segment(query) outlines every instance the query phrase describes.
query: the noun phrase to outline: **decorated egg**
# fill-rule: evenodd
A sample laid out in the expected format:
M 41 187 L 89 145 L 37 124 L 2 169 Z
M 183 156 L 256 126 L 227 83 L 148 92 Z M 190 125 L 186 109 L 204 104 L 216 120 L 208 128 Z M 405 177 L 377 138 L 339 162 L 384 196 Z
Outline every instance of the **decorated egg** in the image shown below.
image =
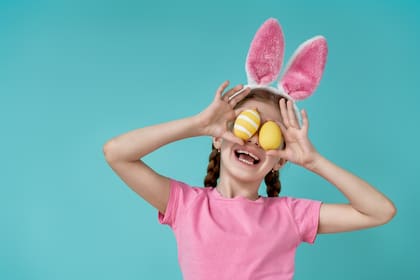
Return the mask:
M 247 109 L 247 110 L 242 111 L 237 117 L 234 124 L 233 131 L 234 135 L 244 140 L 247 140 L 253 136 L 257 131 L 260 125 L 260 117 L 259 113 L 255 110 L 251 109 Z
M 262 126 L 259 133 L 259 143 L 261 147 L 265 150 L 276 149 L 280 147 L 283 143 L 283 137 L 279 126 L 273 121 L 266 121 Z

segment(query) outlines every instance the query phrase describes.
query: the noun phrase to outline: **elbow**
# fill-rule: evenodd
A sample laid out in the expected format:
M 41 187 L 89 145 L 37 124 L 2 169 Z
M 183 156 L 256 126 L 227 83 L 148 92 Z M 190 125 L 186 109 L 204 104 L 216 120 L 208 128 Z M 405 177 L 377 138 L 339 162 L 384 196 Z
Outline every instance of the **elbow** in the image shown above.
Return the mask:
M 391 202 L 390 201 L 389 212 L 388 217 L 389 217 L 388 221 L 389 221 L 396 215 L 397 211 L 396 206 Z
M 103 145 L 103 152 L 105 159 L 108 163 L 115 161 L 115 145 L 114 140 L 111 140 L 107 142 Z
M 382 210 L 381 224 L 385 224 L 391 221 L 395 216 L 397 212 L 397 210 L 395 206 L 391 201 L 387 201 Z

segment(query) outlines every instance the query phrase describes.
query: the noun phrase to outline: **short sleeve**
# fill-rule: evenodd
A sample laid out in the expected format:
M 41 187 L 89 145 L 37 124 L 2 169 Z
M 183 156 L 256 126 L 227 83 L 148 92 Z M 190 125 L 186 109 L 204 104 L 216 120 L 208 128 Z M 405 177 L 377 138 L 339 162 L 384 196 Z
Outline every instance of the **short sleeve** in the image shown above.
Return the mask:
M 315 240 L 317 235 L 320 213 L 320 209 L 322 202 L 314 200 L 306 199 L 300 199 L 292 198 L 288 197 L 286 201 L 291 212 L 292 217 L 296 223 L 298 231 L 302 241 L 308 243 L 313 244 Z
M 172 228 L 175 228 L 180 213 L 183 213 L 197 196 L 198 194 L 198 188 L 190 186 L 184 183 L 171 179 L 170 182 L 170 193 L 165 213 L 158 212 L 158 219 L 159 223 L 168 225 Z

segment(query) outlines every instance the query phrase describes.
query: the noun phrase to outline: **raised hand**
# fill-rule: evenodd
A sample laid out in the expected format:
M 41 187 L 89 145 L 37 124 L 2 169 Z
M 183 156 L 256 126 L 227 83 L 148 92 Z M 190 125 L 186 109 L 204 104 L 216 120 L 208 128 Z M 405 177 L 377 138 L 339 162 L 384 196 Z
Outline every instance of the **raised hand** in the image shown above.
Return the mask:
M 198 116 L 203 128 L 204 134 L 216 137 L 221 137 L 226 140 L 240 144 L 243 144 L 242 140 L 235 136 L 229 129 L 229 125 L 236 117 L 234 108 L 238 102 L 239 102 L 251 91 L 250 88 L 244 88 L 243 85 L 238 85 L 224 93 L 230 82 L 226 81 L 220 85 L 216 92 L 213 102 L 203 111 Z
M 319 155 L 315 148 L 309 140 L 308 135 L 309 121 L 305 110 L 301 110 L 302 120 L 302 127 L 300 124 L 294 112 L 293 104 L 290 100 L 286 102 L 283 97 L 279 102 L 280 109 L 282 118 L 282 122 L 277 122 L 281 129 L 286 145 L 285 149 L 281 150 L 273 150 L 267 151 L 267 155 L 272 156 L 278 156 L 291 162 L 304 167 L 310 169 Z

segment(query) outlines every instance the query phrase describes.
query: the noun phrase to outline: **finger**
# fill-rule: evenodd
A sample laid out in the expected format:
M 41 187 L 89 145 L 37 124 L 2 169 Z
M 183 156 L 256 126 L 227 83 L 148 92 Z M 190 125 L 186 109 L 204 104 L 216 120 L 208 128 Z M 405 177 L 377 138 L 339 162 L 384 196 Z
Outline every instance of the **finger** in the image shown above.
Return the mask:
M 215 99 L 221 99 L 222 97 L 222 95 L 224 91 L 228 86 L 229 85 L 229 81 L 226 81 L 224 82 L 220 85 L 216 91 Z
M 289 122 L 292 127 L 299 128 L 298 120 L 297 120 L 294 108 L 294 105 L 292 101 L 290 100 L 288 100 L 287 103 L 287 111 L 289 119 Z
M 287 111 L 285 100 L 285 98 L 281 98 L 279 102 L 281 116 L 286 129 L 289 127 L 289 121 Z
M 231 106 L 234 107 L 242 100 L 251 92 L 251 88 L 247 87 L 245 87 L 240 90 L 236 92 L 228 98 L 228 101 Z
M 239 144 L 239 145 L 243 145 L 244 143 L 245 142 L 241 139 L 235 136 L 232 132 L 229 131 L 225 132 L 222 136 L 222 138 L 228 141 Z
M 281 132 L 283 135 L 284 136 L 287 131 L 287 129 L 284 124 L 280 122 L 276 122 L 276 123 L 280 128 Z
M 303 129 L 305 133 L 307 133 L 309 128 L 309 123 L 308 116 L 306 110 L 302 109 L 301 111 L 302 119 L 302 129 Z
M 240 91 L 244 88 L 242 84 L 240 84 L 230 89 L 223 95 L 222 99 L 227 102 L 229 102 L 231 96 L 238 92 L 239 91 Z
M 227 121 L 226 127 L 227 125 L 227 130 L 231 132 L 232 130 L 233 132 L 234 123 L 234 119 Z

